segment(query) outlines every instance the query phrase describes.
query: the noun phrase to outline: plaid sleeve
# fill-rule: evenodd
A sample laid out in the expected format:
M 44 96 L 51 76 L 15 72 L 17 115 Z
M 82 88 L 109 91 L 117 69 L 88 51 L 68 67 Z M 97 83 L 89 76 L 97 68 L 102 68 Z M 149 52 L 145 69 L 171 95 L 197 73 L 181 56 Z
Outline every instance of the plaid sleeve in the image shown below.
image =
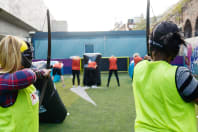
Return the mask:
M 14 73 L 8 73 L 0 75 L 0 95 L 8 92 L 16 91 L 16 90 L 25 88 L 31 84 L 36 80 L 36 75 L 32 70 L 28 69 L 24 69 L 19 71 L 18 71 Z
M 185 67 L 178 67 L 176 73 L 176 83 L 178 91 L 180 95 L 184 101 L 189 102 L 195 100 L 197 97 L 198 99 L 198 83 L 197 79 L 193 76 L 189 69 L 188 69 Z
M 35 68 L 31 69 L 35 72 L 37 80 L 38 79 L 44 79 L 45 78 L 44 74 L 46 73 L 42 70 L 44 69 L 40 69 L 40 70 Z

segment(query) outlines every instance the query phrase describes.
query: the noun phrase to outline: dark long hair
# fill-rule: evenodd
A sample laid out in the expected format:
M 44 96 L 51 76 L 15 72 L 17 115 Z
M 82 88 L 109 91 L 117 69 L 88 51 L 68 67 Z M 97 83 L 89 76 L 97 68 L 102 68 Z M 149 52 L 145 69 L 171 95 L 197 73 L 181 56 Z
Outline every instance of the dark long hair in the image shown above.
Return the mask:
M 153 28 L 153 30 L 151 34 L 150 45 L 150 50 L 151 52 L 154 51 L 162 53 L 168 57 L 172 57 L 174 59 L 178 53 L 180 48 L 180 45 L 186 45 L 177 25 L 170 21 L 165 21 L 163 22 L 162 22 Z

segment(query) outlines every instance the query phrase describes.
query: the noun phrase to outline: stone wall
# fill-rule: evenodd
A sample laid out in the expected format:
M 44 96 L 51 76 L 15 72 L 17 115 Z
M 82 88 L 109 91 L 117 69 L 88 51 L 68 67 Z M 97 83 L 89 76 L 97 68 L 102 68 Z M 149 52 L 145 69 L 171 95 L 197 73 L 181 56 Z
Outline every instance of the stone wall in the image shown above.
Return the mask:
M 185 31 L 184 28 L 187 21 L 188 20 L 189 20 L 192 28 L 192 37 L 195 36 L 196 29 L 195 31 L 196 23 L 196 21 L 198 17 L 198 0 L 191 0 L 185 4 L 181 9 L 182 10 L 177 12 L 173 14 L 171 14 L 168 18 L 168 20 L 174 21 L 175 23 L 181 27 L 183 32 Z

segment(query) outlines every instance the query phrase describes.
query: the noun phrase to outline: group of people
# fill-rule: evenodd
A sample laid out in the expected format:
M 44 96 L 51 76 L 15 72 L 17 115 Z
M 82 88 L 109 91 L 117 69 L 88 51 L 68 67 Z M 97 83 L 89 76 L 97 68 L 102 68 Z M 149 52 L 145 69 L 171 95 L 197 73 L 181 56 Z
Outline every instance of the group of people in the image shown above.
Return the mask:
M 72 61 L 72 76 L 73 74 L 72 82 L 74 88 L 75 86 L 75 78 L 77 77 L 78 88 L 80 85 L 80 57 L 78 56 L 73 56 L 71 57 Z M 61 79 L 63 87 L 65 87 L 64 80 L 64 78 L 62 74 L 63 63 L 60 61 L 59 61 L 53 65 L 52 74 L 52 80 L 54 80 L 54 76 L 57 75 L 59 75 Z
M 81 61 L 79 56 L 73 56 L 71 57 L 72 61 L 72 83 L 74 88 L 75 86 L 75 79 L 77 76 L 77 82 L 79 88 L 80 86 L 80 70 L 81 65 L 80 61 Z M 117 85 L 120 86 L 119 78 L 118 76 L 117 69 L 118 71 L 117 62 L 117 58 L 115 56 L 111 56 L 109 59 L 109 74 L 108 78 L 107 87 L 109 87 L 110 82 L 112 74 L 113 73 L 115 74 L 117 82 Z M 52 80 L 53 80 L 55 75 L 59 75 L 61 78 L 61 80 L 63 84 L 63 86 L 65 86 L 64 84 L 64 80 L 61 69 L 63 68 L 63 63 L 60 61 L 59 61 L 53 65 L 53 69 Z M 89 62 L 88 63 L 88 68 L 91 68 L 96 69 L 97 65 L 95 61 L 91 61 Z
M 135 132 L 197 132 L 197 127 L 195 109 L 195 104 L 198 103 L 198 82 L 188 68 L 175 66 L 171 65 L 170 62 L 175 58 L 179 51 L 180 45 L 186 45 L 184 40 L 176 24 L 166 21 L 155 26 L 151 34 L 149 45 L 151 57 L 147 56 L 142 60 L 135 64 L 132 83 L 136 109 Z M 35 70 L 29 68 L 30 61 L 32 58 L 31 49 L 31 45 L 16 37 L 12 36 L 7 36 L 1 40 L 0 45 L 0 132 L 39 132 L 38 108 L 39 102 L 35 87 L 32 85 L 38 78 L 49 77 L 50 70 L 45 69 L 41 70 L 33 69 Z M 75 86 L 75 76 L 77 76 L 78 81 L 78 85 L 80 85 L 80 80 L 79 76 L 80 72 L 80 61 L 79 57 L 73 57 L 72 70 L 73 77 L 72 81 Z M 109 60 L 110 65 L 107 86 L 109 86 L 111 76 L 114 71 L 117 81 L 119 87 L 120 85 L 117 73 L 117 58 L 112 56 Z

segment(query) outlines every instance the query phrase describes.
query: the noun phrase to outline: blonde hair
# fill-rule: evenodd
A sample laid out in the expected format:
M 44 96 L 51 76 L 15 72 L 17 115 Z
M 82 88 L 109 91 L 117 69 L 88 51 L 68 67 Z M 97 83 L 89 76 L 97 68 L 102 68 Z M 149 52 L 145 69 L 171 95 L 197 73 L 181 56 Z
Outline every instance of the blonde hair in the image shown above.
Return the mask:
M 18 38 L 14 36 L 7 36 L 3 38 L 0 43 L 0 64 L 1 68 L 0 73 L 12 73 L 20 69 L 21 67 L 21 54 L 20 50 L 22 43 L 21 43 L 22 41 Z

